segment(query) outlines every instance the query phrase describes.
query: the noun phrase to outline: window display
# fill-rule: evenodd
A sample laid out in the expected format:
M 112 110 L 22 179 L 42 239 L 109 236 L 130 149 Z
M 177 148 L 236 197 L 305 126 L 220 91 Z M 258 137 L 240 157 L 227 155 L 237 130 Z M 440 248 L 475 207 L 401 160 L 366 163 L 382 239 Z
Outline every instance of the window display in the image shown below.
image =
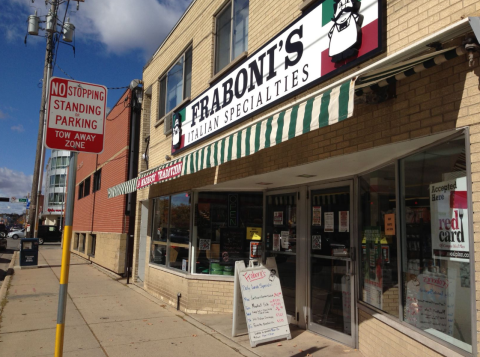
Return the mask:
M 190 196 L 187 192 L 175 195 L 157 198 L 154 202 L 154 210 L 151 253 L 150 262 L 156 264 L 178 269 L 186 272 L 188 268 L 189 245 L 190 239 Z
M 402 234 L 403 309 L 403 319 L 410 324 L 471 353 L 472 334 L 471 319 L 472 318 L 469 245 L 469 212 L 471 205 L 467 197 L 467 186 L 464 135 L 457 139 L 439 145 L 401 160 L 402 200 L 403 229 Z
M 297 241 L 296 237 L 297 227 L 297 192 L 267 196 L 266 221 L 266 236 L 265 245 L 267 257 L 275 257 L 276 262 L 282 288 L 285 306 L 288 315 L 295 316 L 296 278 L 296 259 Z
M 397 239 L 395 225 L 396 219 L 395 167 L 393 164 L 359 177 L 359 203 L 360 207 L 359 214 L 359 227 L 361 248 L 360 299 L 366 303 L 397 317 L 399 316 L 398 268 L 397 255 Z
M 234 261 L 241 260 L 249 261 L 251 253 L 251 241 L 258 241 L 256 236 L 261 233 L 263 222 L 263 193 L 257 193 L 199 192 L 195 221 L 197 229 L 197 247 L 195 255 L 195 273 L 234 276 Z M 255 252 L 257 255 L 258 245 Z

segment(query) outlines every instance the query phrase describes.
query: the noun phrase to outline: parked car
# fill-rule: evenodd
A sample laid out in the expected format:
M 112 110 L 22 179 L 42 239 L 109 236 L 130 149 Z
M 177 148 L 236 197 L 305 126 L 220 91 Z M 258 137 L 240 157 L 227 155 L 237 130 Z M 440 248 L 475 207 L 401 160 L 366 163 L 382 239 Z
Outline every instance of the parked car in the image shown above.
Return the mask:
M 13 231 L 8 233 L 8 237 L 10 237 L 14 239 L 23 238 L 25 238 L 25 229 L 20 229 L 22 230 Z
M 37 236 L 39 239 L 39 244 L 41 245 L 45 243 L 43 242 L 60 242 L 62 238 L 62 233 L 59 228 L 58 226 L 46 225 L 39 225 L 38 230 Z
M 8 232 L 7 228 L 5 224 L 0 224 L 0 238 L 5 238 L 7 236 Z
M 0 250 L 6 250 L 7 248 L 7 239 L 5 238 L 0 238 Z

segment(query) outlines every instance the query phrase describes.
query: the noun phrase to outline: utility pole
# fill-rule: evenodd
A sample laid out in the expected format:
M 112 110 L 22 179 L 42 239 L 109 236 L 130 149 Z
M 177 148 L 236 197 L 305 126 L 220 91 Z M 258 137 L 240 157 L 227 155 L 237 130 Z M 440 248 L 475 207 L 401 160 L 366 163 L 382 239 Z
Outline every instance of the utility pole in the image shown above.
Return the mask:
M 46 108 L 47 88 L 52 69 L 53 49 L 53 41 L 54 31 L 52 32 L 47 32 L 47 38 L 44 69 L 41 104 L 39 119 L 39 127 L 37 141 L 36 153 L 31 195 L 31 201 L 29 217 L 30 231 L 26 233 L 28 238 L 33 238 L 37 229 L 38 218 L 38 200 L 40 175 L 43 175 L 44 139 L 45 116 Z M 50 12 L 52 16 L 53 25 L 56 30 L 57 12 L 57 1 L 53 0 L 51 4 Z

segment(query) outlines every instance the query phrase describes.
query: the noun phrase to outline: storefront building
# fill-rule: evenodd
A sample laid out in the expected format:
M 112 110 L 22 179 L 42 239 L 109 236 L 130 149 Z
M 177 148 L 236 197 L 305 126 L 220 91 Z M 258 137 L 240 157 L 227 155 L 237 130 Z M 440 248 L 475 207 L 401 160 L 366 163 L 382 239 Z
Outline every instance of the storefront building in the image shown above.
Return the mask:
M 480 219 L 477 215 L 480 103 L 478 57 L 473 23 L 480 12 L 477 2 L 464 0 L 443 5 L 435 1 L 285 1 L 273 3 L 259 0 L 206 1 L 196 0 L 191 5 L 143 70 L 144 100 L 138 177 L 109 189 L 109 198 L 137 192 L 137 207 L 134 258 L 134 278 L 152 294 L 189 313 L 231 313 L 233 301 L 233 264 L 239 260 L 275 258 L 289 322 L 359 349 L 367 356 L 402 355 L 408 356 L 477 355 L 477 288 L 476 279 L 476 232 Z

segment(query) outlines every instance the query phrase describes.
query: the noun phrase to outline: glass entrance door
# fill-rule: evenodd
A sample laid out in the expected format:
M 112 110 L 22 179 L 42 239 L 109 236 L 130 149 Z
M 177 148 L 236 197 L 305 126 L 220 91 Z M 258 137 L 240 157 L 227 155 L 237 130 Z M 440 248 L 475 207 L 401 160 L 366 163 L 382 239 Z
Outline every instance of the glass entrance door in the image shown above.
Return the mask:
M 299 216 L 298 193 L 297 191 L 283 193 L 267 194 L 266 198 L 265 243 L 266 257 L 274 257 L 276 262 L 281 284 L 284 301 L 289 323 L 298 323 L 296 303 L 297 299 L 297 271 L 296 267 L 297 261 L 297 233 L 298 235 L 297 225 Z
M 308 327 L 313 331 L 353 347 L 354 343 L 354 276 L 354 268 L 352 252 L 352 210 L 353 206 L 352 197 L 352 182 L 344 182 L 340 184 L 309 188 L 309 243 L 309 306 Z

